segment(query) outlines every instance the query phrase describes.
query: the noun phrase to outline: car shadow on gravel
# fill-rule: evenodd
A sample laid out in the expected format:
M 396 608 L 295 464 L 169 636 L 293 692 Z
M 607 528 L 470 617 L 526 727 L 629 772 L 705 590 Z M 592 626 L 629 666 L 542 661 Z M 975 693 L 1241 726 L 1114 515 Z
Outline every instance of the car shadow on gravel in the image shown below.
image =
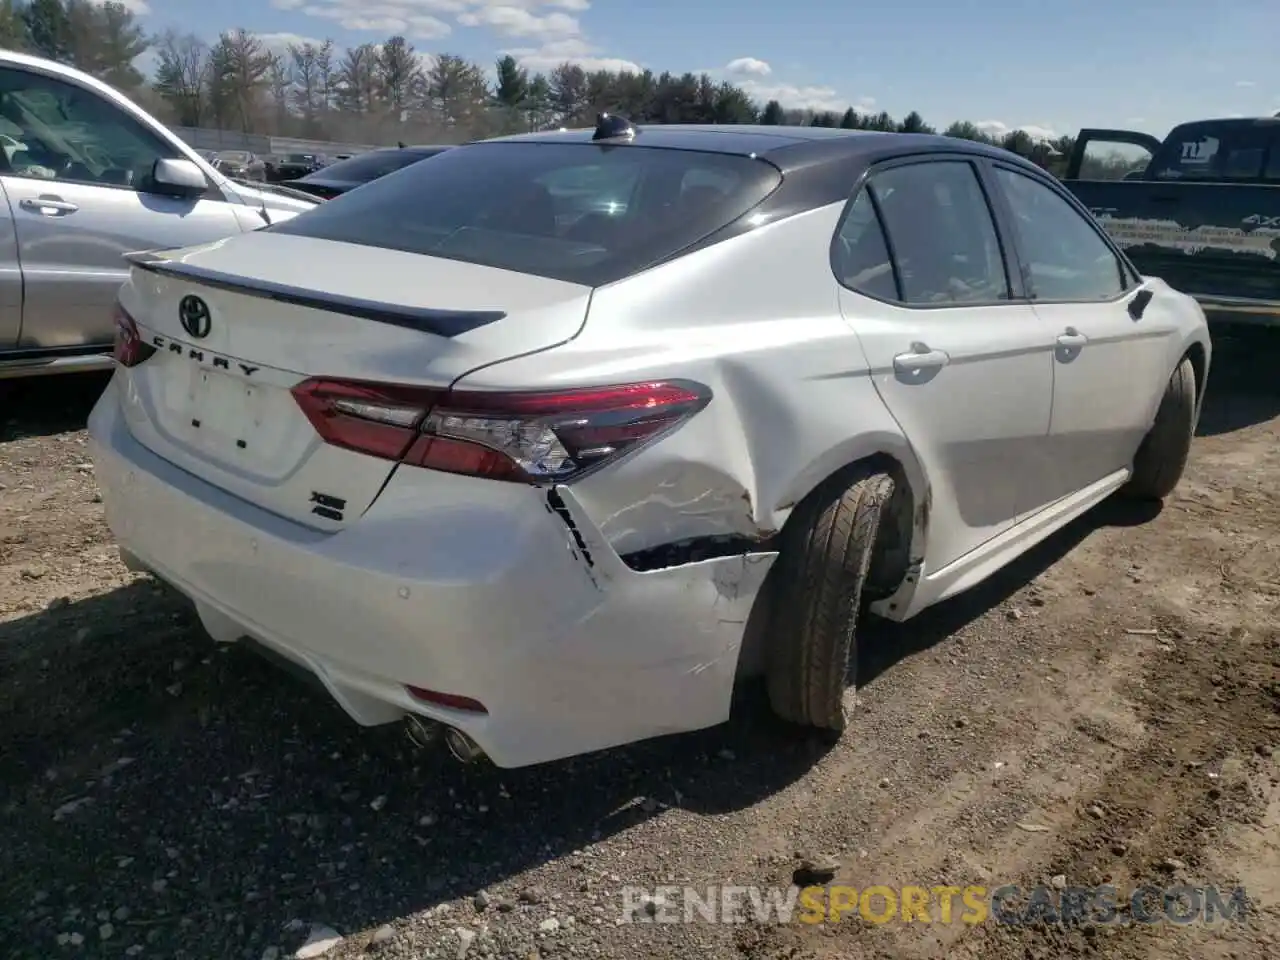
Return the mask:
M 1280 414 L 1280 378 L 1276 373 L 1280 360 L 1280 330 L 1240 329 L 1224 333 L 1214 332 L 1213 355 L 1203 408 L 1197 431 L 1197 436 L 1217 436 L 1270 420 Z
M 511 877 L 662 814 L 669 806 L 711 815 L 748 807 L 803 776 L 827 748 L 790 735 L 757 709 L 719 728 L 519 771 L 460 765 L 442 749 L 415 749 L 399 728 L 360 729 L 328 699 L 240 646 L 216 647 L 203 635 L 188 604 L 147 578 L 117 590 L 0 624 L 0 811 L 0 942 L 52 943 L 72 906 L 93 915 L 126 906 L 130 916 L 116 925 L 121 947 L 147 934 L 171 951 L 181 944 L 195 956 L 233 956 L 280 941 L 281 925 L 296 918 L 320 921 L 350 933 L 489 888 L 496 904 L 518 896 Z M 210 943 L 210 925 L 227 939 Z
M 1154 520 L 1161 512 L 1162 504 L 1113 499 L 1104 502 L 1046 539 L 970 590 L 924 611 L 906 623 L 897 623 L 869 617 L 859 630 L 859 656 L 857 672 L 860 686 L 868 686 L 897 663 L 939 643 L 1002 604 L 1045 572 L 1100 528 L 1139 526 Z
M 84 429 L 88 416 L 110 379 L 110 373 L 56 374 L 55 375 L 0 381 L 0 443 L 31 437 L 47 436 Z

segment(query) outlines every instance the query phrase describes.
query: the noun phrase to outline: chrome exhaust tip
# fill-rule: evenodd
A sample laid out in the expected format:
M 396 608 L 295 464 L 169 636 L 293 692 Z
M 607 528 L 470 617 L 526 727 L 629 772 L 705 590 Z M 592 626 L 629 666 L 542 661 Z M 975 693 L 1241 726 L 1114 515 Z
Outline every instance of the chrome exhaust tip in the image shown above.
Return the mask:
M 461 763 L 468 764 L 485 757 L 484 751 L 474 740 L 458 729 L 451 727 L 447 727 L 444 732 L 445 743 L 451 755 Z
M 439 731 L 438 725 L 426 721 L 422 718 L 413 714 L 406 714 L 404 721 L 404 729 L 409 740 L 418 748 L 426 748 L 434 745 L 438 737 Z

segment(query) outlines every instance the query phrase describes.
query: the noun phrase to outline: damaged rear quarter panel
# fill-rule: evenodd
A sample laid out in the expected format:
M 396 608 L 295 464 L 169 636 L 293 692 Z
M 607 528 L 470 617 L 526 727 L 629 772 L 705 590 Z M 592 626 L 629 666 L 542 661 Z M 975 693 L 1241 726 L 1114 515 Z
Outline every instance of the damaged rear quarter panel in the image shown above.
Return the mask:
M 595 291 L 585 327 L 576 338 L 556 348 L 491 366 L 466 377 L 461 385 L 471 389 L 550 388 L 686 377 L 711 387 L 713 398 L 708 408 L 662 439 L 569 487 L 612 551 L 623 555 L 704 537 L 732 537 L 764 545 L 780 530 L 794 505 L 824 478 L 856 458 L 907 449 L 873 387 L 860 343 L 842 316 L 827 251 L 842 205 L 836 204 L 773 223 Z

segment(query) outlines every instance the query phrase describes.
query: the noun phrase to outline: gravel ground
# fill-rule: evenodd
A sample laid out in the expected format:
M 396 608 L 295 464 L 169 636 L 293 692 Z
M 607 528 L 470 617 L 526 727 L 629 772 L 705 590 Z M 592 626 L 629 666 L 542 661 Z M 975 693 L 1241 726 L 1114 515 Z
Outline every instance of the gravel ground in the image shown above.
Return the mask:
M 1103 505 L 980 588 L 903 626 L 875 624 L 864 630 L 858 727 L 834 747 L 794 739 L 771 722 L 752 689 L 728 726 L 521 772 L 459 766 L 436 751 L 415 751 L 397 730 L 360 730 L 312 690 L 237 647 L 214 649 L 179 597 L 121 567 L 103 517 L 81 426 L 102 379 L 26 383 L 0 403 L 0 854 L 0 955 L 18 958 L 121 956 L 263 960 L 292 956 L 309 937 L 342 936 L 325 958 L 872 958 L 1061 958 L 1078 954 L 1151 960 L 1280 957 L 1280 770 L 1272 753 L 1280 726 L 1280 396 L 1273 374 L 1280 349 L 1222 341 L 1189 474 L 1162 511 Z M 1015 927 L 991 923 L 671 924 L 622 923 L 622 887 L 663 883 L 790 885 L 799 857 L 830 858 L 839 883 L 904 885 L 1153 883 L 1243 884 L 1251 899 L 1244 924 Z

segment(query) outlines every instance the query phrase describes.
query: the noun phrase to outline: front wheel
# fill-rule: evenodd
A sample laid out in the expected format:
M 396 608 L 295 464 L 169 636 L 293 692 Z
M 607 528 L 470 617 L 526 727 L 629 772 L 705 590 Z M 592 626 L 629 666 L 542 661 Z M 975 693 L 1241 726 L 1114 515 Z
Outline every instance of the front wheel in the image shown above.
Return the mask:
M 894 490 L 894 479 L 884 472 L 865 470 L 813 495 L 787 525 L 775 567 L 768 647 L 767 686 L 772 709 L 783 721 L 837 732 L 843 731 L 848 721 L 843 706 L 845 688 L 856 679 L 855 631 L 863 588 L 869 570 L 883 510 Z
M 1128 498 L 1160 501 L 1174 490 L 1181 478 L 1188 459 L 1195 428 L 1196 388 L 1194 368 L 1189 358 L 1183 358 L 1171 377 L 1161 401 L 1153 426 L 1142 442 L 1134 459 L 1132 476 L 1121 492 Z

